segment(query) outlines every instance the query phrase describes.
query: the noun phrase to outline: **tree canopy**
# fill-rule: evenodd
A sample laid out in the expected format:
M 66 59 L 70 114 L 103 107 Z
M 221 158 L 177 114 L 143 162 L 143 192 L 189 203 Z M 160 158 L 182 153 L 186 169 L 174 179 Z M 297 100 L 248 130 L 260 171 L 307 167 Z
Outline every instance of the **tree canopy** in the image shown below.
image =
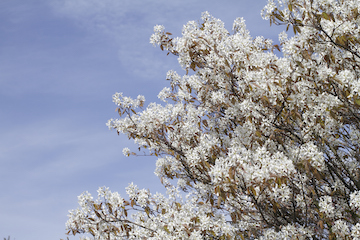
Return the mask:
M 223 23 L 206 12 L 202 14 L 201 22 L 190 21 L 184 26 L 181 37 L 174 38 L 163 26 L 155 26 L 150 42 L 178 58 L 181 67 L 187 71 L 183 77 L 174 71 L 169 71 L 167 75 L 170 84 L 157 95 L 165 104 L 150 103 L 145 109 L 143 95 L 133 99 L 117 93 L 113 96 L 120 118 L 108 120 L 108 127 L 126 135 L 137 143 L 140 149 L 146 149 L 158 158 L 155 172 L 167 190 L 167 194 L 153 194 L 132 184 L 128 186 L 126 199 L 106 188 L 99 188 L 99 198 L 95 200 L 87 191 L 79 197 L 79 208 L 70 212 L 67 228 L 70 234 L 89 233 L 96 239 L 360 239 L 360 80 L 360 34 L 360 2 L 356 0 L 270 0 L 262 12 L 262 16 L 273 24 L 286 26 L 286 30 L 294 33 L 291 38 L 283 31 L 279 36 L 279 45 L 262 37 L 251 37 L 242 18 L 235 19 L 231 33 L 225 29 Z M 137 154 L 125 148 L 123 152 L 127 156 Z

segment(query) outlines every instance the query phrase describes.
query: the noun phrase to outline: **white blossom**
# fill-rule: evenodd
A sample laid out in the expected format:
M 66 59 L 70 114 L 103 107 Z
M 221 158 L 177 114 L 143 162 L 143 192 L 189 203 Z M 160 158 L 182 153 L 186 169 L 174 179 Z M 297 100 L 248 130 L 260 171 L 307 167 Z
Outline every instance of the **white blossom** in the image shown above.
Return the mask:
M 333 205 L 331 196 L 324 196 L 320 198 L 319 207 L 320 205 L 320 211 L 326 214 L 327 216 L 332 217 L 334 214 L 334 209 L 335 209 Z
M 355 209 L 359 209 L 360 207 L 360 191 L 354 191 L 354 192 L 350 194 L 350 206 Z
M 126 157 L 130 156 L 130 149 L 126 147 L 124 148 L 123 148 L 122 152 Z
M 333 226 L 332 227 L 332 231 L 335 232 L 335 233 L 339 239 L 346 239 L 347 236 L 349 236 L 350 231 L 348 226 L 346 222 L 342 220 L 338 220 L 336 221 L 335 221 Z
M 340 239 L 360 239 L 360 191 L 359 187 L 360 171 L 359 155 L 360 141 L 360 79 L 359 47 L 360 39 L 359 1 L 313 0 L 269 0 L 261 15 L 273 24 L 285 25 L 291 33 L 283 32 L 279 34 L 279 44 L 260 36 L 252 38 L 243 18 L 237 18 L 233 24 L 233 34 L 224 28 L 224 23 L 207 12 L 202 13 L 201 21 L 190 21 L 182 28 L 182 36 L 173 38 L 161 25 L 155 26 L 150 42 L 177 57 L 180 65 L 185 71 L 184 77 L 171 69 L 166 75 L 169 85 L 161 90 L 157 97 L 164 103 L 151 103 L 144 107 L 145 97 L 140 95 L 135 99 L 119 93 L 114 94 L 113 99 L 120 117 L 111 119 L 106 123 L 109 128 L 125 134 L 147 153 L 158 157 L 155 172 L 166 189 L 166 194 L 152 193 L 147 189 L 139 189 L 133 182 L 126 188 L 127 198 L 105 187 L 99 188 L 96 201 L 87 191 L 79 196 L 79 208 L 69 212 L 69 219 L 66 226 L 70 233 L 87 233 L 98 239 L 325 239 L 333 237 Z M 125 147 L 122 154 L 129 156 L 135 154 Z

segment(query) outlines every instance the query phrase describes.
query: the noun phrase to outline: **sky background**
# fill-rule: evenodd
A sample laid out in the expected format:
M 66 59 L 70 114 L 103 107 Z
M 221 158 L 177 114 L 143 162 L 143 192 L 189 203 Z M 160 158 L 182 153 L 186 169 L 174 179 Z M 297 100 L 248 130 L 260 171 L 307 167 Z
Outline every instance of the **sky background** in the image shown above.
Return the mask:
M 123 147 L 136 148 L 125 136 L 118 136 L 115 131 L 110 131 L 105 125 L 108 119 L 117 117 L 112 99 L 114 92 L 123 92 L 125 96 L 135 97 L 140 94 L 146 97 L 147 103 L 157 101 L 157 93 L 169 83 L 164 79 L 169 69 L 179 70 L 176 57 L 169 55 L 148 43 L 155 24 L 164 25 L 168 31 L 179 37 L 183 25 L 190 20 L 199 20 L 202 12 L 206 11 L 225 22 L 226 28 L 231 31 L 233 20 L 243 16 L 253 37 L 260 35 L 276 40 L 281 29 L 274 26 L 270 28 L 268 22 L 261 19 L 260 12 L 267 1 L 229 0 L 150 0 L 0 0 L 0 203 L 0 239 L 9 236 L 17 240 L 44 240 L 66 238 L 65 227 L 68 211 L 77 207 L 77 196 L 86 190 L 95 195 L 99 187 L 106 186 L 126 197 L 125 187 L 131 182 L 155 192 L 164 190 L 154 173 L 156 157 L 125 157 L 122 153 Z

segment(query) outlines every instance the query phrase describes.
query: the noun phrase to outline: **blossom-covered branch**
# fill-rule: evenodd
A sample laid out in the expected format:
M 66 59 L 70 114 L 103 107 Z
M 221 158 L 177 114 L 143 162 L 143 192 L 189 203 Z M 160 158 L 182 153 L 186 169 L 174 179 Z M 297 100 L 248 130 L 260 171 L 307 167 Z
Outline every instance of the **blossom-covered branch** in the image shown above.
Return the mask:
M 242 18 L 235 19 L 232 33 L 226 30 L 222 21 L 205 12 L 200 23 L 191 20 L 184 26 L 181 37 L 174 37 L 161 26 L 156 26 L 149 42 L 178 57 L 179 64 L 187 71 L 184 77 L 172 70 L 166 75 L 171 84 L 157 95 L 165 104 L 151 103 L 144 109 L 144 96 L 133 100 L 118 93 L 113 96 L 113 101 L 117 104 L 120 118 L 109 120 L 108 127 L 126 135 L 137 143 L 140 149 L 146 149 L 158 158 L 155 172 L 167 190 L 167 195 L 152 194 L 147 190 L 140 190 L 133 184 L 128 189 L 129 200 L 125 200 L 117 194 L 103 188 L 99 190 L 99 199 L 94 202 L 87 192 L 79 198 L 80 208 L 71 212 L 67 226 L 70 233 L 88 233 L 100 239 L 360 239 L 360 80 L 359 46 L 360 42 L 360 3 L 356 0 L 341 1 L 331 0 L 270 0 L 261 13 L 264 18 L 275 24 L 281 24 L 293 29 L 294 37 L 288 37 L 285 31 L 279 35 L 280 44 L 274 44 L 271 40 L 260 37 L 252 38 Z M 123 152 L 126 156 L 137 155 L 126 147 Z M 279 51 L 283 54 L 280 58 L 274 51 Z

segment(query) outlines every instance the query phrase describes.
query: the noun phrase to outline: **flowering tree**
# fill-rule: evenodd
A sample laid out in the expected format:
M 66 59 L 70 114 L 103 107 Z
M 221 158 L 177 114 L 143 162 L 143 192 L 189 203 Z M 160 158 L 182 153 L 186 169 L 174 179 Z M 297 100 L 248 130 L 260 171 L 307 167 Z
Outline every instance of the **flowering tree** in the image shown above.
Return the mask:
M 99 198 L 95 201 L 87 191 L 79 197 L 80 208 L 71 211 L 67 225 L 70 234 L 89 233 L 98 239 L 360 239 L 360 80 L 360 34 L 360 2 L 356 0 L 270 0 L 261 13 L 272 24 L 285 25 L 287 30 L 293 30 L 294 36 L 289 38 L 284 31 L 279 36 L 280 44 L 274 45 L 272 41 L 261 37 L 251 38 L 242 18 L 235 19 L 232 35 L 225 29 L 222 22 L 206 13 L 202 14 L 202 24 L 191 20 L 183 28 L 182 37 L 174 38 L 160 26 L 156 26 L 150 42 L 177 56 L 180 64 L 186 71 L 186 75 L 180 77 L 175 71 L 169 71 L 167 76 L 171 87 L 165 87 L 157 96 L 167 104 L 152 103 L 144 109 L 144 97 L 140 96 L 136 99 L 124 97 L 119 92 L 112 97 L 122 118 L 109 120 L 108 127 L 129 136 L 139 145 L 139 149 L 148 149 L 150 153 L 157 156 L 156 173 L 167 190 L 167 195 L 153 194 L 132 184 L 127 188 L 128 200 L 124 199 L 117 193 L 104 188 L 99 188 Z M 123 153 L 128 156 L 135 153 L 126 148 Z M 282 57 L 276 56 L 275 51 L 281 51 Z

